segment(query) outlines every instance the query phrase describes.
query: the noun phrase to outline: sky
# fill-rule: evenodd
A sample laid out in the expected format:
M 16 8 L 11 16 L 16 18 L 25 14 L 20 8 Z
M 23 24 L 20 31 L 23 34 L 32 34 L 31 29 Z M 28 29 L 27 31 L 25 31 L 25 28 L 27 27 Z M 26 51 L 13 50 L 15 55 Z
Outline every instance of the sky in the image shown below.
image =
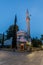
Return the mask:
M 27 27 L 26 22 L 26 10 L 28 9 L 30 15 L 31 13 L 30 20 L 30 31 L 31 37 L 40 37 L 41 35 L 42 33 L 43 35 L 43 0 L 0 0 L 0 33 L 4 33 L 3 32 L 5 33 L 7 29 L 8 29 L 10 25 L 14 24 L 15 13 L 17 16 L 17 25 L 18 25 L 20 30 L 26 31 L 27 29 L 27 28 L 26 25 Z

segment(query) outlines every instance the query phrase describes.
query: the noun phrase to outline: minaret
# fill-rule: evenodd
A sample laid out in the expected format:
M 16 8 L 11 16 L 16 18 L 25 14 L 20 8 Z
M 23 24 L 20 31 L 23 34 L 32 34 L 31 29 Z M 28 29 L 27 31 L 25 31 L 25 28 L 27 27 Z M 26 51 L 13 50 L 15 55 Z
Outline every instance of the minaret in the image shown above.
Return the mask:
M 30 16 L 28 10 L 28 8 L 26 12 L 26 17 L 27 29 L 27 34 L 29 38 L 30 36 Z

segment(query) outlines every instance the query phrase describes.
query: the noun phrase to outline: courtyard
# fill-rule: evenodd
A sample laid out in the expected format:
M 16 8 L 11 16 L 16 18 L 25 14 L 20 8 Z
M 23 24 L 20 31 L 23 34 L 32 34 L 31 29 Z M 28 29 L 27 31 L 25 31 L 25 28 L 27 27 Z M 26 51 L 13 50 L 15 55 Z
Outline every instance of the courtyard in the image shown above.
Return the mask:
M 8 51 L 0 50 L 0 65 L 43 65 L 43 51 L 36 51 L 31 53 L 27 52 L 18 52 Z

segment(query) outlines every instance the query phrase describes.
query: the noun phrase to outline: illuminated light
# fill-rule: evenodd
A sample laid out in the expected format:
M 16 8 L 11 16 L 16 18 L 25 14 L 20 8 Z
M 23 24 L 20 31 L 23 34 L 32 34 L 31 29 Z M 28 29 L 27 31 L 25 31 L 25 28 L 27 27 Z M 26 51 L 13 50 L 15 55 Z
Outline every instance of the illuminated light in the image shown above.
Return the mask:
M 26 20 L 26 22 L 29 22 L 30 21 L 27 17 Z

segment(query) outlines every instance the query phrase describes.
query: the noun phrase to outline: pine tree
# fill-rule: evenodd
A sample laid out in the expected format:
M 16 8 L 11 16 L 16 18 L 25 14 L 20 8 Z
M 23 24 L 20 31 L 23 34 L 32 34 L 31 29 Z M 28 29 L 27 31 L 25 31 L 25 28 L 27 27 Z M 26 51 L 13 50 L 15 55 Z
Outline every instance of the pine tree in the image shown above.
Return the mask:
M 2 49 L 4 46 L 4 34 L 3 32 L 2 41 Z
M 13 35 L 12 44 L 12 48 L 18 49 L 17 48 L 17 29 L 16 28 L 17 18 L 15 14 L 14 26 L 13 31 Z
M 7 39 L 9 39 L 13 36 L 13 32 L 14 24 L 12 26 L 11 24 L 6 32 L 7 34 Z M 19 28 L 17 24 L 16 26 L 16 30 L 19 31 Z

